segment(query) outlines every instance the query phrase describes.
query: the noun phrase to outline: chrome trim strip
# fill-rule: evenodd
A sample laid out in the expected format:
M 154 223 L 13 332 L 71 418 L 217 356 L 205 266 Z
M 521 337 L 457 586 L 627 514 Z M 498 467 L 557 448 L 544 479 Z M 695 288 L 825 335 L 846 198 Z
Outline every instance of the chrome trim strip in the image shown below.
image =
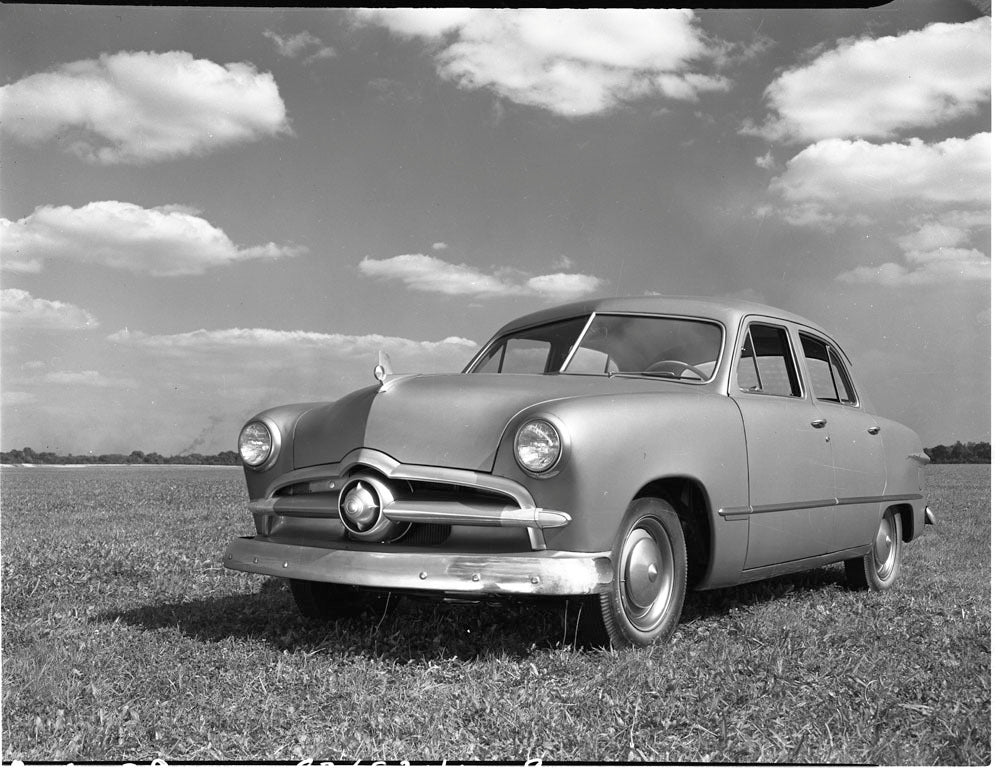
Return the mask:
M 569 515 L 563 512 L 537 508 L 531 509 L 512 509 L 508 507 L 500 508 L 442 501 L 433 502 L 403 501 L 395 501 L 385 505 L 384 510 L 386 517 L 395 522 L 408 522 L 436 524 L 480 525 L 487 526 L 555 528 L 567 525 L 571 519 Z
M 894 495 L 889 495 L 862 497 L 839 499 L 837 504 L 853 504 L 882 503 L 904 501 L 915 501 L 923 499 L 922 494 L 896 494 Z
M 917 453 L 911 453 L 906 457 L 917 461 L 923 465 L 928 465 L 931 461 L 930 457 L 926 453 L 921 452 Z
M 718 514 L 723 517 L 740 516 L 817 508 L 844 505 L 871 504 L 923 500 L 923 494 L 897 494 L 895 495 L 886 495 L 844 498 L 840 499 L 824 499 L 812 501 L 798 502 L 752 506 L 728 507 L 719 507 Z
M 366 551 L 284 544 L 257 537 L 242 537 L 229 543 L 223 561 L 225 568 L 279 577 L 331 582 L 367 587 L 425 591 L 523 595 L 580 595 L 601 593 L 609 587 L 613 577 L 609 552 L 581 553 L 550 551 L 496 555 Z

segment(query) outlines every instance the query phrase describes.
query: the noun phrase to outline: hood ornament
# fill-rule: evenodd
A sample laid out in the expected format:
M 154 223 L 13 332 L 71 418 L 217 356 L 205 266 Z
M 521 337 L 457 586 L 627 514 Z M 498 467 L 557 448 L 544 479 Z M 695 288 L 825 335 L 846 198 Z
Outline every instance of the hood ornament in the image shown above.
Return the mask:
M 379 350 L 378 353 L 377 363 L 374 369 L 374 377 L 380 384 L 384 386 L 388 378 L 392 376 L 393 372 L 389 356 L 386 352 Z

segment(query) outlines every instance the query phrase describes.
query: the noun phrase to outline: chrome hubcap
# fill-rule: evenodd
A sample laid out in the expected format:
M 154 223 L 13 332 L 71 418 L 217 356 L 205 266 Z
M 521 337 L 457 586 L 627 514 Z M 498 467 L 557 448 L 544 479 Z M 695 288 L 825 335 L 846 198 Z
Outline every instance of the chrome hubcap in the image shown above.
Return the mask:
M 618 571 L 623 604 L 629 621 L 640 630 L 651 630 L 661 622 L 669 604 L 673 583 L 673 560 L 670 542 L 662 526 L 655 518 L 644 517 L 637 522 L 627 536 L 623 548 Z
M 897 524 L 893 515 L 887 515 L 882 518 L 876 535 L 873 547 L 873 554 L 877 575 L 883 579 L 891 573 L 894 567 L 896 554 L 898 546 L 897 531 Z

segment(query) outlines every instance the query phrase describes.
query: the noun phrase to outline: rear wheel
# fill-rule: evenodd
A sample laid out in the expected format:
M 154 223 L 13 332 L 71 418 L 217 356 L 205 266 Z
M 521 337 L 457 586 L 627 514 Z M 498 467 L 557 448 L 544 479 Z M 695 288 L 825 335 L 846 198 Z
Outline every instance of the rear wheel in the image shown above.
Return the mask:
M 616 577 L 608 591 L 600 596 L 601 613 L 605 630 L 613 647 L 646 646 L 670 636 L 677 625 L 685 597 L 687 574 L 687 553 L 682 527 L 677 514 L 668 502 L 656 498 L 644 498 L 632 502 L 627 510 L 613 551 L 612 562 Z
M 870 550 L 864 556 L 845 561 L 845 572 L 848 583 L 851 587 L 876 591 L 884 591 L 890 588 L 899 575 L 901 560 L 902 534 L 902 524 L 899 509 L 888 509 L 882 517 Z
M 351 586 L 325 582 L 290 579 L 289 584 L 292 595 L 301 614 L 307 618 L 321 620 L 334 620 L 362 615 L 379 616 L 393 610 L 398 602 L 398 597 L 391 593 L 385 592 L 366 591 Z

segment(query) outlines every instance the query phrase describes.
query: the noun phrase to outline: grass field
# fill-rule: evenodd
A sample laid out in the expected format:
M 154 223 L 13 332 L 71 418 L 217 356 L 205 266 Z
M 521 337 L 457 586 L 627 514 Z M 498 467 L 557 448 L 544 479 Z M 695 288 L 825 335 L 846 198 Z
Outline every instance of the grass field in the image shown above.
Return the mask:
M 317 626 L 301 620 L 283 583 L 224 570 L 219 559 L 229 539 L 252 530 L 240 469 L 233 467 L 119 467 L 2 469 L 2 760 L 113 761 L 322 760 L 479 760 L 857 763 L 979 766 L 990 762 L 990 506 L 988 466 L 936 466 L 929 468 L 929 494 L 940 524 L 903 551 L 904 572 L 893 591 L 881 596 L 846 590 L 841 565 L 743 587 L 690 595 L 679 628 L 669 643 L 639 651 L 584 650 L 573 644 L 574 616 L 559 604 L 460 605 L 408 600 L 386 619 Z

